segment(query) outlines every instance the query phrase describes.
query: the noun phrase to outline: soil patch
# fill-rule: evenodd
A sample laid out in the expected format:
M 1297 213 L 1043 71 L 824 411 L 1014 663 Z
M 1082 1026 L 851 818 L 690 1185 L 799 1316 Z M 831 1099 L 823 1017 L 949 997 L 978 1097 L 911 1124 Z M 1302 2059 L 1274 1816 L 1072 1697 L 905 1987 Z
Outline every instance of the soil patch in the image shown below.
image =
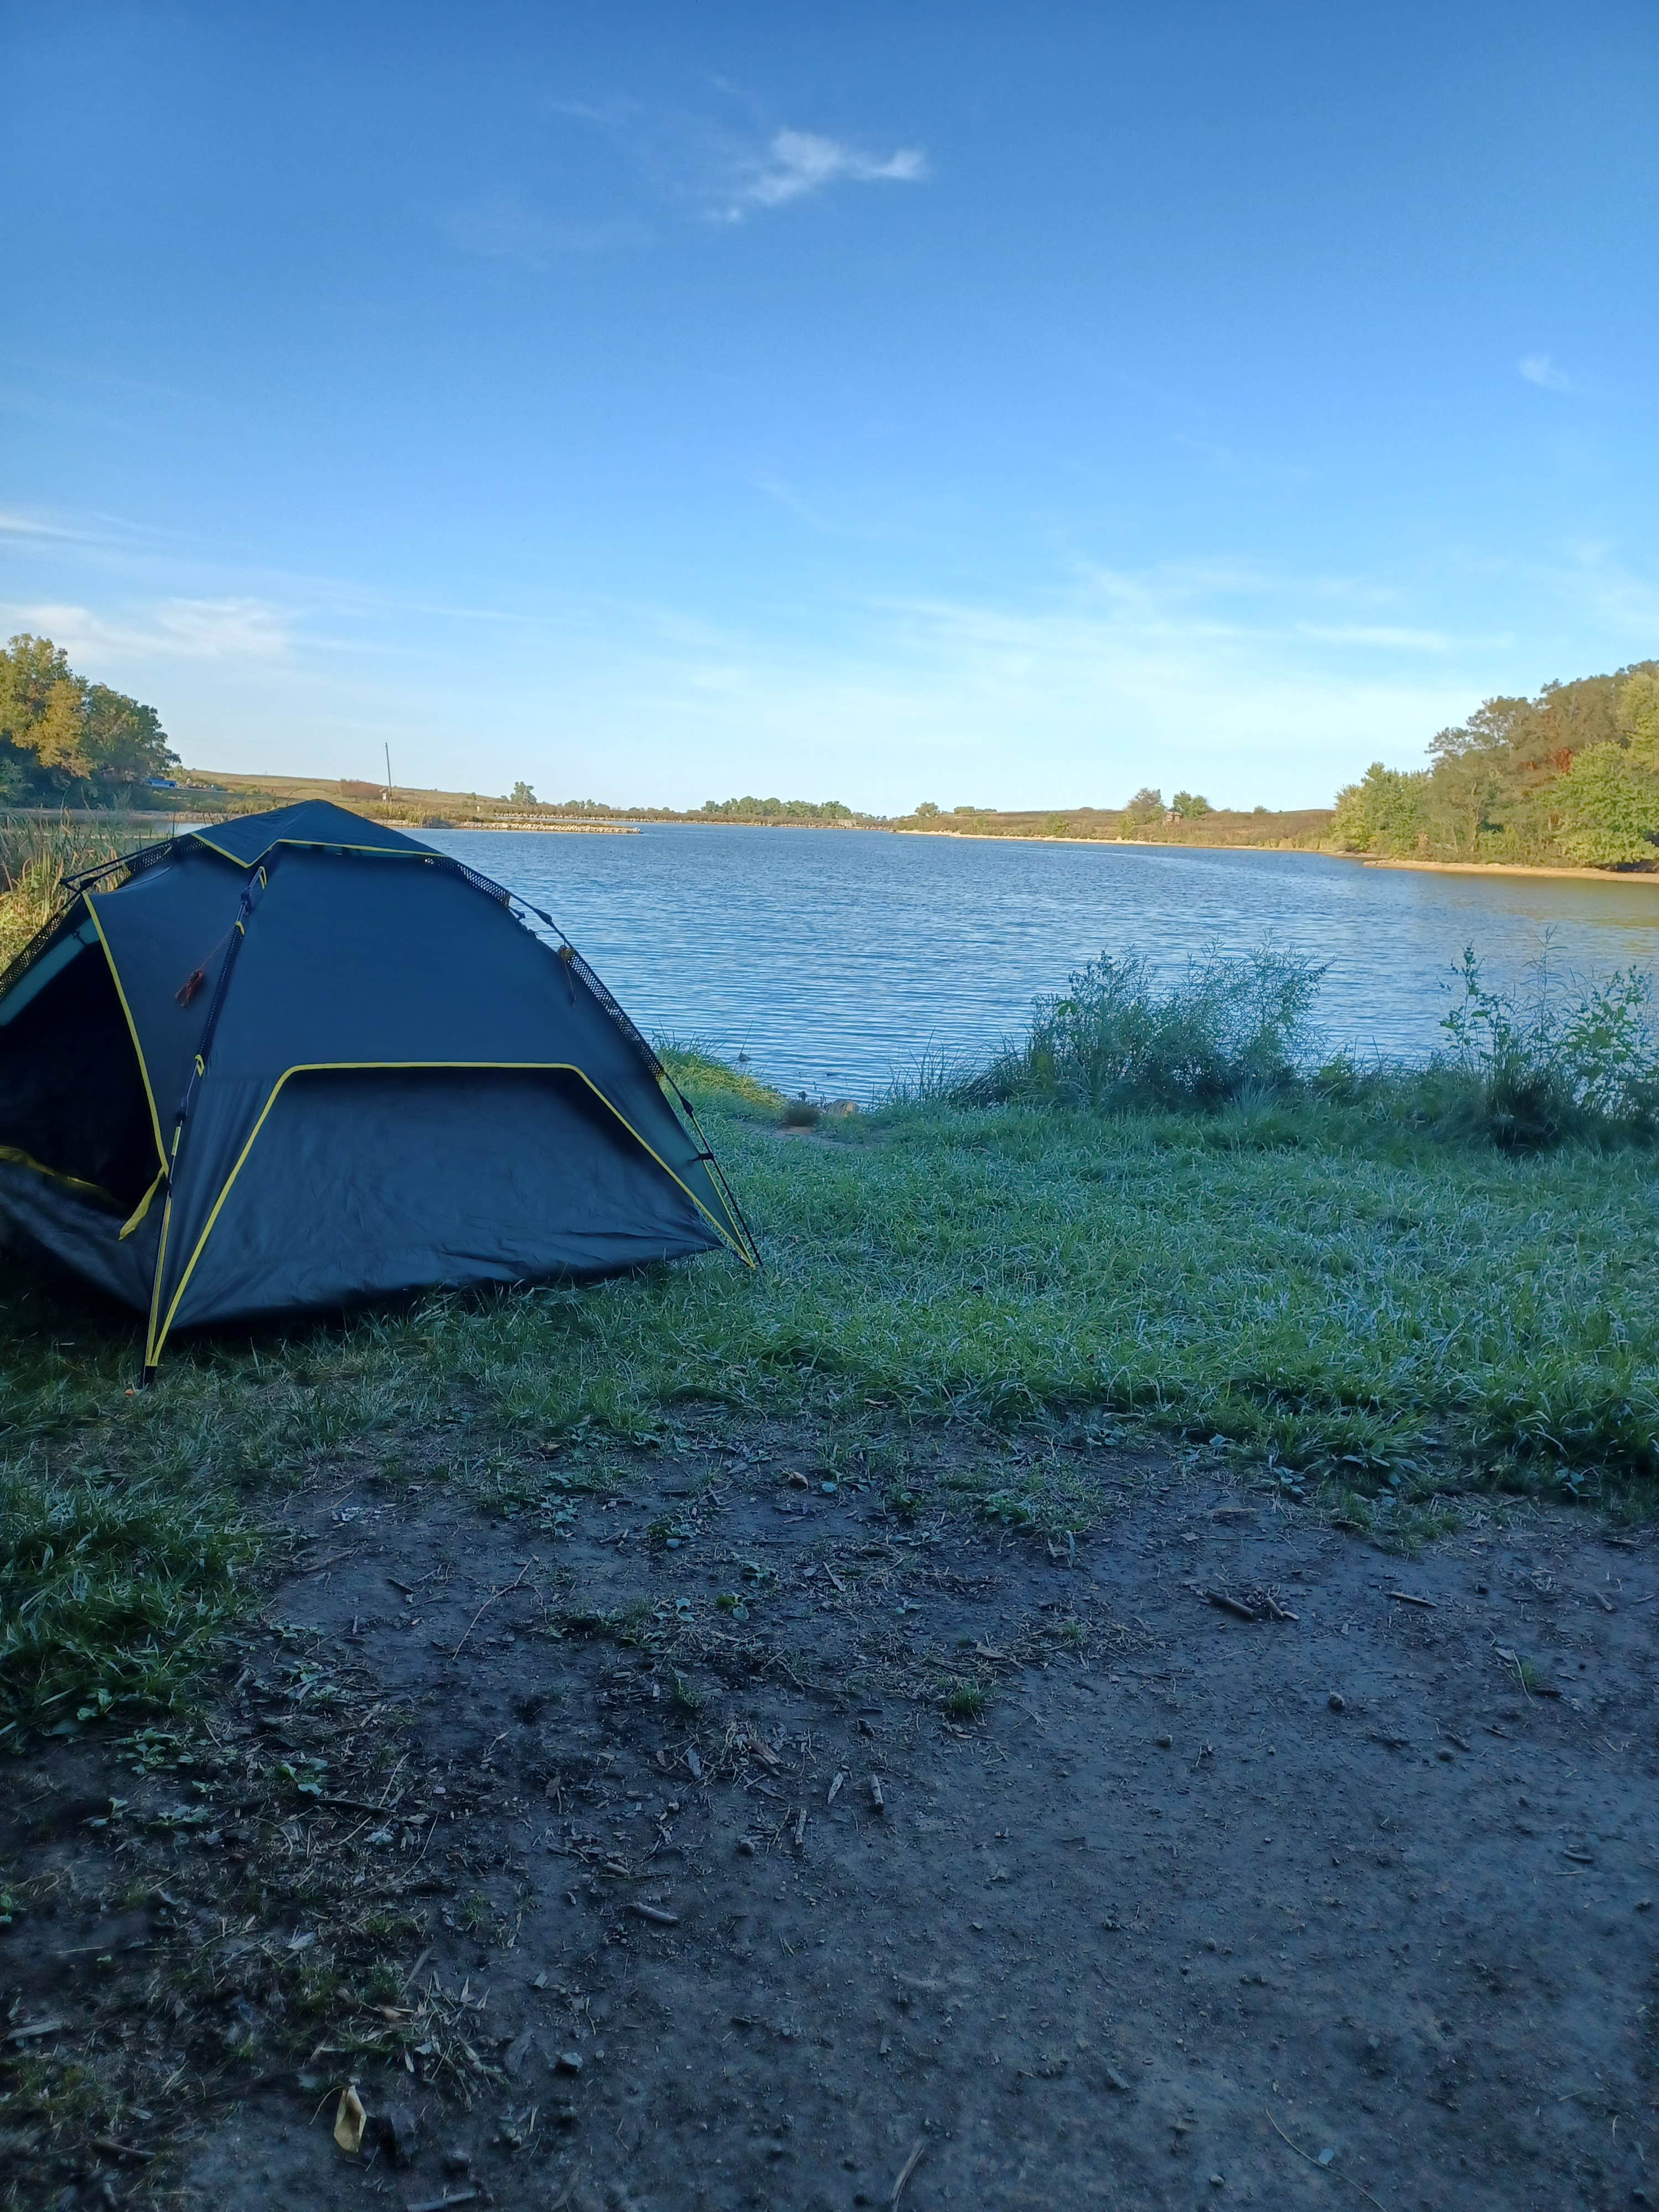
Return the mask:
M 1092 1472 L 1117 1504 L 1076 1544 L 891 1513 L 875 1492 L 824 1484 L 812 1465 L 695 1451 L 636 1466 L 624 1492 L 502 1525 L 433 1496 L 409 1508 L 361 1486 L 318 1498 L 309 1558 L 248 1638 L 205 1732 L 53 1747 L 5 1771 L 1 1843 L 13 1924 L 0 1938 L 10 2205 L 163 2203 L 225 2212 L 476 2204 L 537 2209 L 1215 2206 L 1545 2207 L 1652 2202 L 1655 1832 L 1654 1550 L 1564 1514 L 1464 1533 L 1412 1562 L 1208 1479 L 1103 1455 Z M 348 2081 L 368 2118 L 358 2156 L 331 2136 Z

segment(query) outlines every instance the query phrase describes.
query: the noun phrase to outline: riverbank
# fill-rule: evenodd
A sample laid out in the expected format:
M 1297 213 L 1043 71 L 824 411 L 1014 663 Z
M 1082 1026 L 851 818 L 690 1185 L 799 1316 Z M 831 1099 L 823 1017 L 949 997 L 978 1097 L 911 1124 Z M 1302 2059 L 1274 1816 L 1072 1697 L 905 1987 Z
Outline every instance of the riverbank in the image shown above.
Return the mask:
M 1300 844 L 1279 843 L 1256 844 L 1231 842 L 1207 842 L 1200 838 L 1170 840 L 1150 837 L 1110 837 L 1068 836 L 1046 833 L 979 832 L 969 830 L 928 830 L 891 826 L 891 833 L 896 836 L 995 843 L 1017 842 L 1191 851 L 1235 851 L 1261 853 L 1297 852 L 1317 855 L 1326 848 Z
M 710 2212 L 781 2172 L 884 2199 L 918 2142 L 939 2180 L 1042 2144 L 1049 2203 L 1082 2205 L 1103 2169 L 1171 2206 L 1212 2171 L 1268 2197 L 1298 2163 L 1260 2118 L 1407 2202 L 1435 2176 L 1471 2206 L 1555 2201 L 1585 2146 L 1573 2086 L 1589 2068 L 1626 2103 L 1654 1763 L 1626 1725 L 1654 1688 L 1637 1606 L 1651 1597 L 1659 1303 L 1647 1258 L 1659 1210 L 1651 1155 L 1632 1147 L 1516 1158 L 1335 1107 L 1118 1115 L 915 1105 L 785 1131 L 775 1094 L 685 1055 L 676 1064 L 762 1237 L 763 1274 L 714 1258 L 588 1286 L 462 1297 L 175 1346 L 154 1389 L 135 1395 L 136 1326 L 8 1262 L 0 1276 L 0 1674 L 13 1814 L 0 1832 L 0 1970 L 27 2039 L 0 2084 L 16 2207 L 86 2173 L 121 2175 L 127 2203 L 346 2212 L 364 2181 L 328 2134 L 350 2078 L 422 2203 L 476 2182 L 511 2203 L 535 2186 L 599 2212 L 611 2179 L 666 2207 L 693 2152 Z M 1575 1880 L 1544 1941 L 1536 1886 L 1553 1873 Z M 1534 1838 L 1516 1791 L 1566 1825 Z
M 1649 870 L 1559 866 L 1499 862 L 1444 862 L 1390 858 L 1332 850 L 1329 856 L 1358 860 L 1366 866 L 1383 870 L 1431 873 L 1511 877 L 1561 878 L 1620 884 L 1650 884 L 1659 887 L 1659 869 Z
M 13 1531 L 0 1661 L 5 1725 L 21 1731 L 82 1707 L 132 1714 L 179 1693 L 242 1601 L 283 1485 L 341 1454 L 364 1466 L 501 1469 L 501 1503 L 525 1498 L 521 1452 L 580 1432 L 637 1441 L 694 1415 L 740 1430 L 751 1417 L 831 1421 L 836 1462 L 903 1495 L 912 1434 L 942 1421 L 993 1432 L 1200 1439 L 1358 1526 L 1407 1540 L 1442 1525 L 1447 1493 L 1490 1490 L 1598 1498 L 1616 1513 L 1645 1516 L 1659 1456 L 1659 1294 L 1644 1260 L 1659 1216 L 1651 1154 L 1578 1146 L 1519 1158 L 1333 1104 L 1099 1117 L 1046 1108 L 908 1106 L 781 1134 L 774 1096 L 695 1059 L 680 1066 L 768 1255 L 758 1278 L 714 1262 L 501 1298 L 440 1297 L 324 1325 L 180 1343 L 154 1390 L 136 1396 L 137 1327 L 9 1262 L 0 1310 L 0 1412 L 9 1440 L 1 1499 Z M 1087 1494 L 1036 1476 L 964 1500 L 995 1521 L 1064 1531 L 1089 1525 Z

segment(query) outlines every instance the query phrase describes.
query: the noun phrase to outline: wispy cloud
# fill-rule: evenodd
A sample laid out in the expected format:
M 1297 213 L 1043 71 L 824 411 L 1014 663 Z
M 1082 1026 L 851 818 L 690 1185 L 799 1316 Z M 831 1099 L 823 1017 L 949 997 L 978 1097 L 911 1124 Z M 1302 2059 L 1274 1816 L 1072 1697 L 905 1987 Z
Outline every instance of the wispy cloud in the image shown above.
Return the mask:
M 595 222 L 575 222 L 557 219 L 532 210 L 516 193 L 503 193 L 480 198 L 453 211 L 445 224 L 451 240 L 465 252 L 542 270 L 561 257 L 596 253 L 649 243 L 650 233 L 642 222 L 629 217 Z
M 1573 378 L 1557 366 L 1547 352 L 1525 356 L 1517 363 L 1518 373 L 1524 380 L 1544 389 L 1562 392 L 1574 392 L 1580 388 Z
M 1325 625 L 1301 622 L 1296 627 L 1297 634 L 1315 641 L 1332 645 L 1375 647 L 1384 651 L 1443 655 L 1475 647 L 1500 647 L 1509 641 L 1506 636 L 1460 637 L 1438 630 L 1398 626 L 1356 623 Z
M 160 533 L 142 526 L 129 524 L 118 518 L 91 514 L 72 519 L 61 519 L 49 514 L 8 509 L 0 511 L 0 546 L 9 543 L 16 548 L 59 546 L 97 547 L 118 544 L 128 541 L 153 543 Z
M 270 662 L 288 659 L 293 642 L 289 620 L 283 610 L 267 601 L 240 597 L 220 599 L 171 599 L 126 614 L 106 615 L 80 605 L 64 603 L 14 605 L 6 611 L 11 621 L 61 645 L 72 658 L 108 652 L 127 657 Z
M 42 520 L 9 511 L 0 511 L 0 539 L 41 540 L 72 544 L 87 542 L 85 533 Z
M 845 142 L 812 132 L 782 127 L 775 132 L 763 150 L 744 158 L 717 212 L 726 221 L 738 221 L 753 210 L 779 208 L 840 183 L 915 183 L 926 180 L 929 173 L 925 155 L 916 148 L 900 148 L 885 155 L 873 155 Z
M 881 151 L 855 141 L 763 119 L 742 88 L 715 80 L 714 88 L 732 104 L 727 117 L 626 99 L 594 102 L 567 99 L 548 103 L 552 112 L 601 132 L 631 166 L 658 206 L 710 222 L 733 226 L 846 185 L 918 184 L 930 177 L 929 160 L 920 147 L 902 145 Z M 511 194 L 460 210 L 450 222 L 452 234 L 472 250 L 523 259 L 610 244 L 641 241 L 639 225 L 562 226 L 544 221 Z

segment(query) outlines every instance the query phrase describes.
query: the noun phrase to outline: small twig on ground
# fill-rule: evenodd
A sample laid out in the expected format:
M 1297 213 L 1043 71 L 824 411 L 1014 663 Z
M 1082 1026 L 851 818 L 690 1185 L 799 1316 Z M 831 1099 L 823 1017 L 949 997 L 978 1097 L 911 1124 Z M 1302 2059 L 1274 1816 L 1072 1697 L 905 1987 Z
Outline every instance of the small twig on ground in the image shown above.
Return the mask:
M 923 2136 L 917 2141 L 896 2179 L 889 2201 L 890 2209 L 898 2205 L 902 2194 L 923 2155 L 927 2146 L 927 2137 Z
M 517 1589 L 522 1583 L 531 1567 L 539 1562 L 533 1554 L 531 1559 L 525 1562 L 514 1583 L 492 1591 L 478 1607 L 457 1644 L 449 1656 L 453 1659 L 458 1656 L 485 1610 L 501 1597 Z
M 147 2162 L 153 2160 L 156 2155 L 155 2152 L 125 2143 L 106 2135 L 92 2137 L 93 2147 L 111 2155 L 136 2161 Z
M 1336 2171 L 1334 2166 L 1322 2166 L 1318 2160 L 1296 2144 L 1280 2126 L 1270 2111 L 1264 2107 L 1264 2112 L 1274 2130 L 1292 2151 L 1316 2170 L 1342 2182 L 1354 2190 L 1379 2212 L 1384 2212 L 1377 2199 L 1351 2177 Z
M 321 1561 L 306 1566 L 296 1571 L 295 1579 L 304 1579 L 323 1572 L 343 1560 L 355 1556 L 351 1551 L 343 1551 L 329 1556 Z
M 1385 1594 L 1389 1599 L 1426 1609 L 1437 1609 L 1437 1601 L 1398 1589 L 1391 1589 Z

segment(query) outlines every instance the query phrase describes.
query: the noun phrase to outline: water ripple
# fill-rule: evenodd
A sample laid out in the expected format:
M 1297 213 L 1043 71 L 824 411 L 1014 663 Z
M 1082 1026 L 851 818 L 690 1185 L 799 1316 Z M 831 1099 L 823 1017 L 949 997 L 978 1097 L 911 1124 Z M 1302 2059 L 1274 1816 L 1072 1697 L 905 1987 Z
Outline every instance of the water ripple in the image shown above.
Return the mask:
M 1321 1015 L 1334 1040 L 1399 1055 L 1420 1056 L 1433 1042 L 1452 963 L 1474 942 L 1495 978 L 1513 979 L 1537 956 L 1545 931 L 1563 969 L 1597 974 L 1634 962 L 1649 966 L 1659 945 L 1659 884 L 1389 872 L 1321 855 L 904 836 L 877 832 L 650 825 L 636 836 L 428 831 L 427 839 L 549 910 L 647 1034 L 703 1042 L 726 1058 L 746 1053 L 756 1073 L 790 1091 L 869 1099 L 927 1060 L 977 1060 L 1022 1025 L 1033 995 L 1061 988 L 1073 970 L 1103 951 L 1139 951 L 1169 969 L 1213 942 L 1237 951 L 1271 939 L 1329 963 Z

